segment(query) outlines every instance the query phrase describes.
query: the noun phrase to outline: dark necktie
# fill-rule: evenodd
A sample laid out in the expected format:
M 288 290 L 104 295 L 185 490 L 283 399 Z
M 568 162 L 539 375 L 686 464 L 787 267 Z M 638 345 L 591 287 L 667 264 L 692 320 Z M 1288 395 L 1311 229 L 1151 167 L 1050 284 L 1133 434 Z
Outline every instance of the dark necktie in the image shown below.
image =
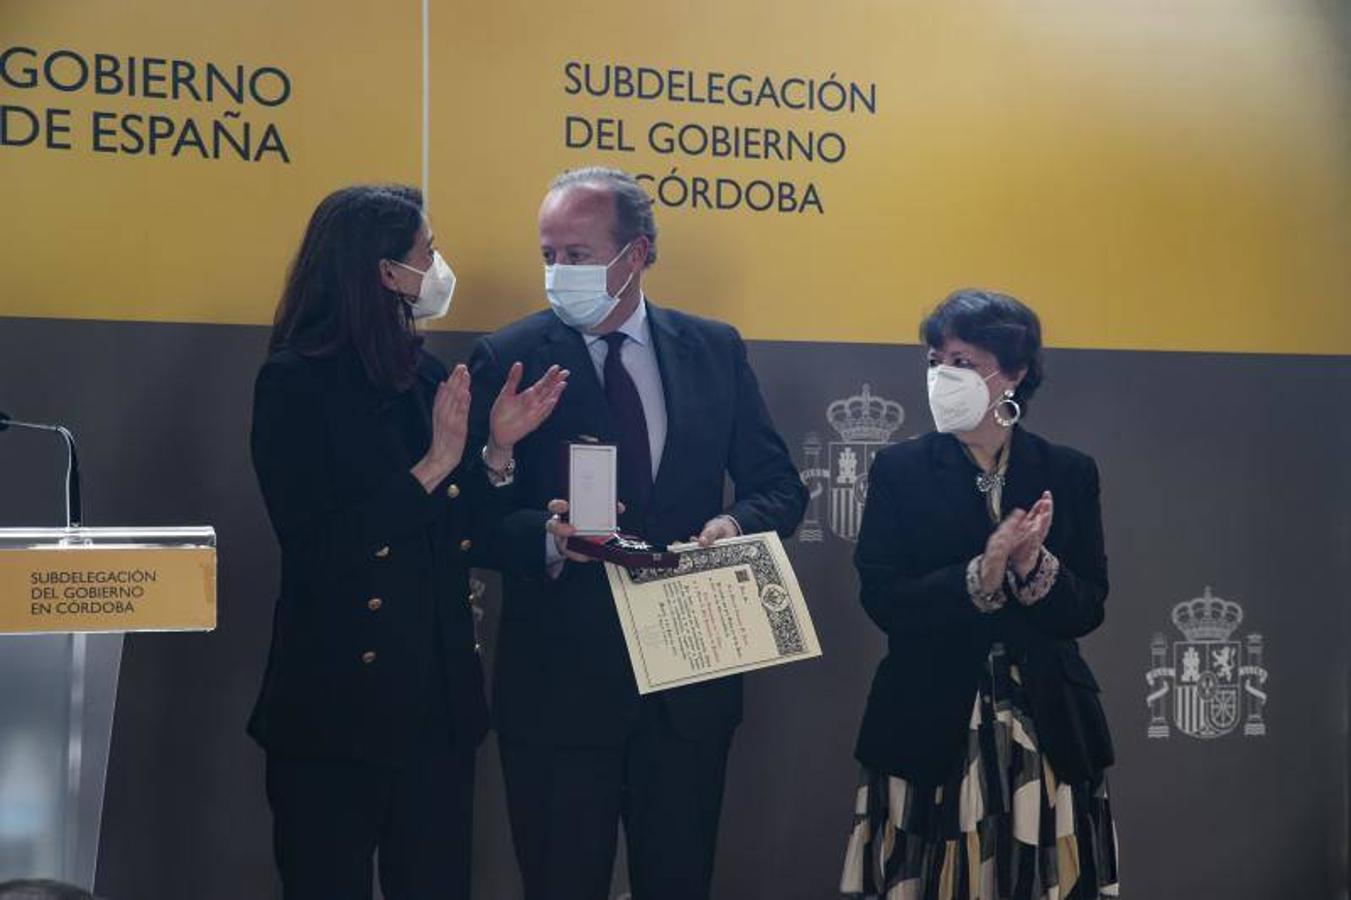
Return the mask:
M 646 419 L 638 390 L 621 358 L 621 349 L 627 336 L 620 332 L 613 332 L 602 337 L 608 346 L 604 369 L 605 393 L 617 431 L 619 449 L 618 470 L 618 485 L 620 500 L 626 505 L 626 512 L 621 518 L 622 529 L 631 533 L 640 533 L 652 487 L 652 458 Z

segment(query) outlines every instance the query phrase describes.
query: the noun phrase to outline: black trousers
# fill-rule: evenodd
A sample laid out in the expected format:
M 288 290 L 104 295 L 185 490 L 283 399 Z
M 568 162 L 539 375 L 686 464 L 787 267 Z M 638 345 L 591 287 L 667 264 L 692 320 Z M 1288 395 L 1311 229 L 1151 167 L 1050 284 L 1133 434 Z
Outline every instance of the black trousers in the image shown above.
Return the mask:
M 291 758 L 272 753 L 267 755 L 266 786 L 274 823 L 274 850 L 286 900 L 371 900 L 377 850 L 381 891 L 387 900 L 465 900 L 469 898 L 475 747 L 448 748 L 420 753 L 401 766 Z
M 512 834 L 528 900 L 604 900 L 609 897 L 620 820 L 626 834 L 630 883 L 634 900 L 698 900 L 709 897 L 730 735 L 707 741 L 690 740 L 672 731 L 659 698 L 648 697 L 633 733 L 623 745 L 598 747 L 555 746 L 499 738 Z

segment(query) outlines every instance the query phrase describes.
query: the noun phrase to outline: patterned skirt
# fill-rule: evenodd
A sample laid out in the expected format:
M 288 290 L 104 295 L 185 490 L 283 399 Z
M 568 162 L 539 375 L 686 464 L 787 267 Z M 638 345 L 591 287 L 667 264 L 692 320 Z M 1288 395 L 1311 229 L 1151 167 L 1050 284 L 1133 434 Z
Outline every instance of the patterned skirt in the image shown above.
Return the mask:
M 975 700 L 963 769 L 944 785 L 923 785 L 863 769 L 840 888 L 843 896 L 889 900 L 1095 900 L 1118 897 L 1116 835 L 1105 781 L 1071 785 L 1060 782 L 1041 753 L 1018 668 L 999 644 L 994 645 Z

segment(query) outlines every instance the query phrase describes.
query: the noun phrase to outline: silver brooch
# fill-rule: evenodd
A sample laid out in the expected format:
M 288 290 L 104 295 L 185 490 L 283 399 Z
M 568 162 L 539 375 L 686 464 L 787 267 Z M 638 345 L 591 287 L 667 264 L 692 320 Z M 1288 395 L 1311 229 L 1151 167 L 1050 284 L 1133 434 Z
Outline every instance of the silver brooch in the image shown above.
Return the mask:
M 1002 473 L 985 473 L 981 472 L 976 477 L 976 485 L 979 491 L 983 494 L 987 494 L 997 487 L 1002 490 L 1006 479 Z

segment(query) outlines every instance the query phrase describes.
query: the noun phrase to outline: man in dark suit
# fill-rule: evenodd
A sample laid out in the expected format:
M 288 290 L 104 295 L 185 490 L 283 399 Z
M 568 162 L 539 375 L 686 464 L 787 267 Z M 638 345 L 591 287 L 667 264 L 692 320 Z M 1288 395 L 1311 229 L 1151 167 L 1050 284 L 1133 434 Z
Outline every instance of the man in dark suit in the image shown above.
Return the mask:
M 515 495 L 499 535 L 505 595 L 494 679 L 494 707 L 514 840 L 529 900 L 608 897 L 619 822 L 625 826 L 631 884 L 638 899 L 707 897 L 709 891 L 728 748 L 741 714 L 741 679 L 721 679 L 640 698 L 603 568 L 566 550 L 564 445 L 588 438 L 620 445 L 618 472 L 622 530 L 661 546 L 695 537 L 703 541 L 772 530 L 787 537 L 802 519 L 807 494 L 782 440 L 775 431 L 738 333 L 728 325 L 657 307 L 643 297 L 642 274 L 658 257 L 651 201 L 631 177 L 615 170 L 586 169 L 565 173 L 550 188 L 540 210 L 539 229 L 550 308 L 479 340 L 471 360 L 474 394 L 470 440 L 481 440 L 489 407 L 511 360 L 523 359 L 528 379 L 556 364 L 572 372 L 570 385 L 546 426 L 516 446 Z M 730 506 L 724 503 L 727 476 L 736 489 Z

